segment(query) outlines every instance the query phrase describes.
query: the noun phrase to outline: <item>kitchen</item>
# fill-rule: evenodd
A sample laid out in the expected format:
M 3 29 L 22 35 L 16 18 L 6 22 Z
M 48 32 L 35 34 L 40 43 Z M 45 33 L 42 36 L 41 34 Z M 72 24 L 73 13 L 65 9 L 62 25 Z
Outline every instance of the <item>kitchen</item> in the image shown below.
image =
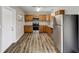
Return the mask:
M 10 12 L 11 18 L 14 14 L 11 13 L 11 12 L 15 12 L 14 10 L 16 10 L 15 16 L 14 17 L 15 21 L 14 22 L 12 17 L 11 20 L 12 18 L 12 24 L 10 23 L 12 25 L 10 29 L 14 34 L 11 35 L 14 35 L 13 41 L 12 39 L 11 42 L 10 44 L 8 39 L 10 39 L 9 36 L 5 38 L 4 37 L 8 35 L 6 33 L 9 31 L 3 30 L 4 29 L 9 25 L 5 25 L 5 23 L 3 22 L 2 24 L 4 25 L 3 29 L 2 30 L 6 32 L 4 33 L 5 32 L 1 32 L 3 33 L 2 38 L 3 36 L 2 40 L 3 44 L 2 42 L 0 45 L 2 45 L 2 52 L 9 53 L 47 53 L 45 52 L 50 53 L 67 53 L 71 52 L 69 53 L 75 52 L 77 51 L 78 53 L 78 41 L 77 34 L 78 36 L 77 30 L 78 26 L 77 21 L 78 23 L 78 15 L 76 15 L 77 11 L 74 11 L 76 7 L 72 7 L 73 8 L 69 9 L 70 7 L 60 7 L 62 6 L 58 7 L 52 6 L 53 7 L 48 6 L 50 7 L 42 6 L 43 7 L 39 6 L 20 6 L 14 7 L 16 6 L 8 8 L 6 7 L 0 7 L 2 8 L 1 11 L 5 11 L 1 13 L 3 15 L 7 16 L 7 13 L 6 15 L 7 11 L 6 13 L 7 10 L 9 15 L 9 10 L 6 9 L 9 9 L 14 11 L 10 11 Z M 5 21 L 4 17 L 1 19 L 3 19 L 2 21 Z M 72 15 L 71 13 L 70 11 L 72 11 Z M 6 24 L 9 22 L 7 21 L 6 21 L 7 23 Z M 9 17 L 7 20 L 9 19 L 10 21 Z M 73 40 L 75 39 L 76 37 L 76 40 Z M 74 9 L 73 11 L 71 10 Z M 65 14 L 68 13 L 70 14 Z M 75 34 L 72 33 L 74 32 Z M 4 12 L 5 12 L 6 12 L 5 14 Z M 74 39 L 72 39 L 73 37 Z M 6 42 L 5 40 L 6 38 Z M 24 12 L 21 12 L 22 11 Z M 70 32 L 67 32 L 68 31 Z M 7 41 L 8 40 L 8 43 Z
M 55 18 L 56 15 L 57 17 L 56 18 L 60 19 L 61 20 L 56 20 L 58 23 L 58 25 L 61 25 L 61 21 L 63 18 L 64 13 L 64 9 L 59 9 L 61 10 L 58 10 L 53 13 L 52 12 L 52 17 L 51 14 L 46 14 L 48 15 L 44 14 L 46 15 L 34 15 L 36 16 L 32 15 L 25 15 L 25 25 L 24 29 L 25 33 L 31 32 L 31 34 L 34 30 L 32 28 L 33 26 L 32 21 L 34 21 L 34 22 L 36 21 L 32 20 L 34 16 L 35 17 L 38 18 L 36 24 L 37 24 L 39 29 L 37 31 L 40 33 L 47 33 L 48 35 L 48 37 L 49 35 L 51 39 L 57 42 L 54 42 L 57 44 L 54 44 L 58 47 L 56 48 L 62 52 L 61 48 L 62 50 L 61 46 L 62 44 L 61 43 L 62 39 L 61 41 L 61 34 L 62 36 L 61 32 L 61 28 L 63 27 L 60 27 L 56 35 L 56 31 L 55 30 L 57 29 L 53 29 L 53 19 Z M 59 15 L 59 16 L 57 16 L 57 15 Z M 57 35 L 58 33 L 58 37 Z M 52 10 L 52 9 L 51 8 L 51 10 Z M 36 30 L 35 29 L 35 31 L 36 31 Z M 57 37 L 57 38 L 56 39 L 56 37 Z

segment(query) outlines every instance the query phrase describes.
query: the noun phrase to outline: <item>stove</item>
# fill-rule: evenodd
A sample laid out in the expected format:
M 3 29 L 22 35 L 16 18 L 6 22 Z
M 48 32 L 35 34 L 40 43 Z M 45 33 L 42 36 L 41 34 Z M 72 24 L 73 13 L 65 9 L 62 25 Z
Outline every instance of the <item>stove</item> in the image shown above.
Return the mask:
M 33 27 L 33 31 L 38 31 L 39 29 L 39 18 L 33 18 L 33 22 L 32 23 Z

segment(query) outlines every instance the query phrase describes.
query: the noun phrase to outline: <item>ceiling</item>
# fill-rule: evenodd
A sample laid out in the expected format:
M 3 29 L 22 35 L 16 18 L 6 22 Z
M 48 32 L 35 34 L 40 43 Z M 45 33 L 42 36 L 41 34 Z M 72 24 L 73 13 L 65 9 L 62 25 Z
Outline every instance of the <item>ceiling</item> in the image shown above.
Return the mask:
M 78 7 L 79 9 L 79 7 L 75 6 L 19 6 L 17 7 L 21 8 L 25 13 L 26 14 L 32 15 L 37 14 L 35 15 L 40 14 L 46 14 L 44 15 L 49 14 L 50 14 L 50 13 L 62 8 L 66 10 L 66 12 L 69 12 L 67 13 L 72 12 L 73 12 L 74 9 L 76 13 L 77 8 L 79 11 Z M 36 8 L 39 7 L 41 8 L 39 12 L 36 11 Z
M 38 12 L 36 11 L 37 7 L 35 6 L 20 6 L 18 7 L 24 10 L 26 14 L 50 14 L 52 12 L 52 8 L 50 7 L 40 7 L 40 11 Z

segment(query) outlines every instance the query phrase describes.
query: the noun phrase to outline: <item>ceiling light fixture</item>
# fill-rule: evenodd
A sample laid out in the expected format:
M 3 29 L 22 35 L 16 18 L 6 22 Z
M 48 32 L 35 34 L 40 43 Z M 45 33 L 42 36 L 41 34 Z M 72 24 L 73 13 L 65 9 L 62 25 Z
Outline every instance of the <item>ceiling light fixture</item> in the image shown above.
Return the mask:
M 39 12 L 41 8 L 39 7 L 37 7 L 36 11 Z

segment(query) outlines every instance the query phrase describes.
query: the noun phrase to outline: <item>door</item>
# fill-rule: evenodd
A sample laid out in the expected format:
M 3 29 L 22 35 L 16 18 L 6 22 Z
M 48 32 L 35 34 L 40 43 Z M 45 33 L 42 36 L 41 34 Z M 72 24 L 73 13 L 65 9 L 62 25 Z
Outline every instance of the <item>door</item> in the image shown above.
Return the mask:
M 3 7 L 2 10 L 2 52 L 10 46 L 15 40 L 15 27 L 16 21 L 15 23 L 16 18 L 15 20 L 15 15 L 16 15 L 14 10 L 8 7 Z
M 64 18 L 64 53 L 67 53 L 76 52 L 78 48 L 78 16 L 76 15 L 65 15 Z

